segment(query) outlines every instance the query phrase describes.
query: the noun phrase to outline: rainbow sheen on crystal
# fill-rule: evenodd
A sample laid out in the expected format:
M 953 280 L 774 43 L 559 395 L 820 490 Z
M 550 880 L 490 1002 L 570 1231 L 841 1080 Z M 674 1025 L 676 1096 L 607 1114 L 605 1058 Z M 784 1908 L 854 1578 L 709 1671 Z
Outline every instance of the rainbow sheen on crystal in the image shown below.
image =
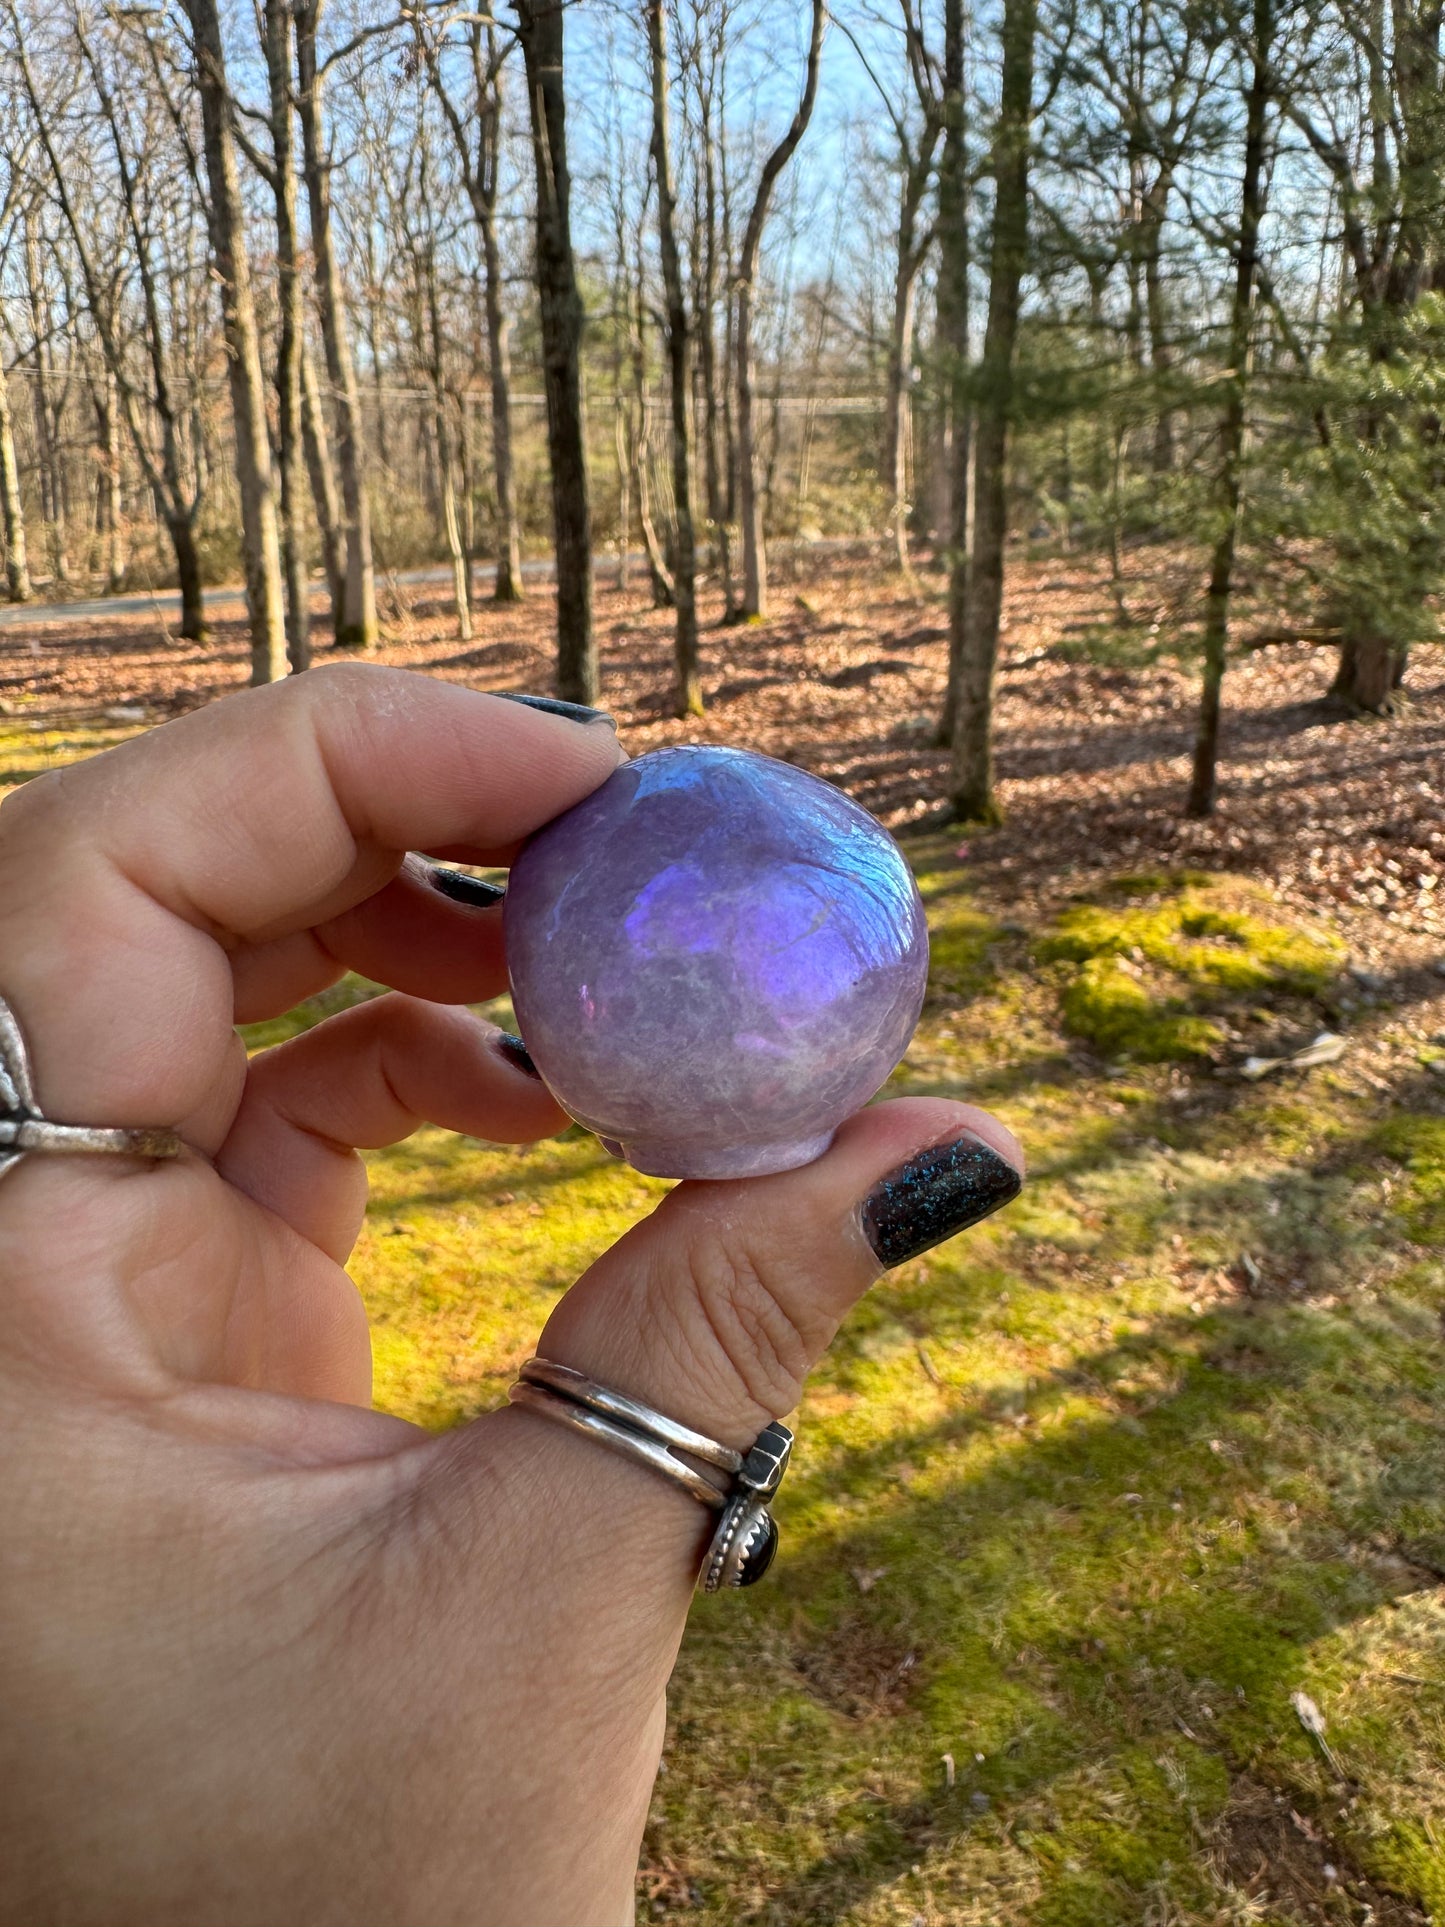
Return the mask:
M 566 1111 L 641 1171 L 665 1177 L 739 1177 L 789 1169 L 822 1154 L 839 1124 L 880 1088 L 906 1049 L 922 1006 L 928 962 L 926 923 L 916 884 L 897 844 L 867 812 L 823 780 L 772 759 L 730 748 L 680 747 L 655 751 L 621 767 L 600 789 L 533 837 L 511 870 L 504 911 L 506 946 L 517 1022 L 539 1071 Z

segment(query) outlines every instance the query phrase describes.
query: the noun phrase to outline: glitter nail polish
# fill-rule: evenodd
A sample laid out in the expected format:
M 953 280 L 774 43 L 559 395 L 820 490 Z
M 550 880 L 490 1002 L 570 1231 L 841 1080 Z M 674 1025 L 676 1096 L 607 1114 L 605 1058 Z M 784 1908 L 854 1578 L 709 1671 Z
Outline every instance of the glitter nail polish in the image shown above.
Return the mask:
M 1017 1168 L 977 1136 L 969 1134 L 922 1152 L 881 1180 L 862 1205 L 862 1223 L 868 1241 L 887 1270 L 918 1255 L 996 1211 L 1019 1195 L 1023 1180 Z

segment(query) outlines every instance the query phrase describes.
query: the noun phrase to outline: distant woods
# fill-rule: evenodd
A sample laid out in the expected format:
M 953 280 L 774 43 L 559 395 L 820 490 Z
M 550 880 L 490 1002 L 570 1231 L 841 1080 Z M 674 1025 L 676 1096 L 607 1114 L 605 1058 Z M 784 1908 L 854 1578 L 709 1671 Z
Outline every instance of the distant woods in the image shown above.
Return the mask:
M 1009 555 L 1019 542 L 1098 554 L 1108 566 L 1117 621 L 1099 648 L 1191 655 L 1201 672 L 1197 742 L 1183 809 L 1213 809 L 1241 582 L 1278 635 L 1304 635 L 1333 651 L 1336 701 L 1382 716 L 1406 697 L 1411 646 L 1433 634 L 1445 563 L 1445 89 L 1439 4 L 1388 0 L 837 0 L 548 0 L 510 0 L 490 11 L 415 0 L 265 0 L 238 15 L 209 0 L 102 9 L 80 0 L 0 0 L 0 595 L 175 584 L 183 638 L 204 635 L 204 582 L 233 571 L 246 579 L 256 682 L 310 664 L 312 575 L 320 574 L 339 647 L 374 648 L 394 572 L 437 562 L 462 637 L 526 591 L 527 555 L 556 567 L 558 690 L 586 702 L 599 692 L 593 572 L 638 582 L 675 622 L 674 713 L 700 713 L 702 592 L 732 625 L 769 619 L 769 548 L 832 536 L 873 540 L 882 566 L 946 603 L 951 671 L 936 727 L 958 818 L 994 819 L 993 706 Z M 1197 592 L 1163 624 L 1135 604 L 1129 557 L 1144 542 L 1197 558 Z

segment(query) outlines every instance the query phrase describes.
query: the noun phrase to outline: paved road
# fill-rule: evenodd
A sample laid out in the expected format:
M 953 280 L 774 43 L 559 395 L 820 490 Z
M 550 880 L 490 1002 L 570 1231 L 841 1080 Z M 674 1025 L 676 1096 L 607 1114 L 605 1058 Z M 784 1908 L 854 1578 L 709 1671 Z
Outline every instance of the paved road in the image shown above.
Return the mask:
M 18 628 L 31 630 L 54 624 L 140 613 L 177 616 L 181 606 L 178 592 L 163 590 L 61 603 L 0 604 L 0 631 Z M 204 607 L 212 613 L 244 614 L 245 596 L 241 584 L 204 590 Z M 401 586 L 451 585 L 452 575 L 448 565 L 399 572 L 394 578 Z M 826 553 L 861 547 L 859 538 L 837 537 L 806 542 L 809 552 Z M 523 561 L 522 576 L 532 580 L 550 580 L 555 572 L 551 557 Z M 594 570 L 599 577 L 616 576 L 616 555 L 594 555 Z M 318 613 L 330 613 L 323 585 L 318 581 L 312 584 L 312 608 Z M 477 565 L 473 579 L 482 592 L 493 576 L 490 565 Z M 646 555 L 640 550 L 629 552 L 629 571 L 645 571 Z M 780 542 L 769 545 L 780 553 L 799 545 Z M 392 579 L 378 574 L 379 584 Z
M 180 614 L 179 592 L 161 590 L 64 603 L 0 604 L 0 630 L 17 628 L 34 629 L 53 624 L 139 613 L 173 616 Z M 245 606 L 244 587 L 237 585 L 205 590 L 203 604 L 209 613 L 243 614 Z M 451 583 L 451 570 L 447 566 L 400 572 L 395 579 L 406 587 Z M 523 576 L 533 579 L 551 578 L 554 563 L 548 558 L 523 562 Z M 323 584 L 312 584 L 312 603 L 317 612 L 329 611 Z M 491 569 L 479 565 L 473 578 L 481 589 L 491 580 Z M 599 560 L 599 571 L 616 568 L 615 558 Z

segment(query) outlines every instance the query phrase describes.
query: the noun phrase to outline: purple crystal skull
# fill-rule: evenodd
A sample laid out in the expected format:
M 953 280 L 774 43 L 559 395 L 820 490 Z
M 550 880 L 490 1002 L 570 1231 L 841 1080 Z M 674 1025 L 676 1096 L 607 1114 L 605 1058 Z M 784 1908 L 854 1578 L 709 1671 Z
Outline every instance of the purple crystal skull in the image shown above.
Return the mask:
M 830 784 L 773 759 L 729 748 L 683 747 L 657 750 L 621 767 L 601 788 L 532 838 L 512 869 L 505 901 L 505 938 L 518 1025 L 543 1078 L 566 1110 L 639 1170 L 662 1177 L 719 1178 L 765 1174 L 804 1164 L 824 1152 L 839 1124 L 881 1087 L 909 1042 L 922 1005 L 928 962 L 927 930 L 919 894 L 898 845 L 871 816 Z

